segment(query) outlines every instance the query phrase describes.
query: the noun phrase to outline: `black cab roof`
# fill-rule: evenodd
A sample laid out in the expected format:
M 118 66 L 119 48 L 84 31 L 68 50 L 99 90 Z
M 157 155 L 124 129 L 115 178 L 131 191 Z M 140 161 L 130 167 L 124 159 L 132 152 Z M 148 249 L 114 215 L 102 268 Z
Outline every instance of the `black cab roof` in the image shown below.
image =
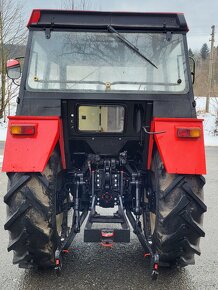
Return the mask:
M 65 10 L 44 10 L 36 9 L 33 10 L 29 21 L 27 26 L 28 28 L 35 27 L 48 28 L 46 27 L 59 28 L 68 28 L 91 29 L 106 29 L 108 25 L 112 26 L 118 29 L 125 29 L 161 31 L 181 31 L 186 32 L 188 31 L 188 27 L 183 13 L 156 13 L 122 12 L 111 12 L 89 11 Z

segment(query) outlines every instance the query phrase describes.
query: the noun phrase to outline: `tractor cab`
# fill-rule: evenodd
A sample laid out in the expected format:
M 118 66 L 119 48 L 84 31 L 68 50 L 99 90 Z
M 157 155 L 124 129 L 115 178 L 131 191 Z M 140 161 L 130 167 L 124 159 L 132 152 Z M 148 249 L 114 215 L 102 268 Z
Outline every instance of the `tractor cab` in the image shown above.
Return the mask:
M 205 235 L 201 227 L 203 214 L 206 210 L 203 200 L 203 190 L 205 169 L 205 159 L 202 120 L 197 119 L 192 84 L 194 73 L 190 68 L 186 36 L 188 29 L 184 15 L 177 13 L 148 13 L 34 10 L 28 24 L 29 34 L 17 105 L 17 115 L 10 118 L 3 165 L 3 170 L 9 173 L 9 190 L 5 197 L 8 208 L 8 220 L 4 228 L 10 231 L 10 243 L 9 250 L 14 250 L 15 255 L 14 262 L 22 267 L 39 266 L 54 266 L 58 272 L 61 267 L 61 255 L 69 248 L 87 216 L 84 232 L 84 242 L 97 242 L 106 247 L 111 247 L 113 242 L 130 242 L 130 224 L 137 236 L 146 254 L 151 257 L 152 277 L 157 278 L 159 265 L 172 266 L 185 266 L 194 262 L 194 253 L 200 254 L 199 238 Z M 20 77 L 21 72 L 18 59 L 8 61 L 8 76 L 14 80 Z M 110 215 L 100 214 L 99 206 L 104 213 L 108 207 L 113 211 Z

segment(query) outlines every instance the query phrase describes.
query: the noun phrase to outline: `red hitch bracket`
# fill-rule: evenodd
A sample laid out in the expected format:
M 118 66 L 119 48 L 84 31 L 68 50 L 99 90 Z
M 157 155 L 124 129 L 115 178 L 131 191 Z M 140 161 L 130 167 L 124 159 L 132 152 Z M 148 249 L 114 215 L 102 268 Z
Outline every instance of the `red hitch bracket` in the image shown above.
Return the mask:
M 113 243 L 114 231 L 112 230 L 103 229 L 102 231 L 101 229 L 101 236 L 102 240 L 101 245 L 104 247 L 112 248 Z

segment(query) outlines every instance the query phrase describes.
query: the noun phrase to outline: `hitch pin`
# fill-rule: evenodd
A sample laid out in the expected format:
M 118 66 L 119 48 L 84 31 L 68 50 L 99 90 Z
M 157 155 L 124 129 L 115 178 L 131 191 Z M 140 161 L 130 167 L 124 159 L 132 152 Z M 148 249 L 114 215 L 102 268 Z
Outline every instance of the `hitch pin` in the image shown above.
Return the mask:
M 149 257 L 152 255 L 149 253 L 145 253 L 144 256 L 144 258 Z

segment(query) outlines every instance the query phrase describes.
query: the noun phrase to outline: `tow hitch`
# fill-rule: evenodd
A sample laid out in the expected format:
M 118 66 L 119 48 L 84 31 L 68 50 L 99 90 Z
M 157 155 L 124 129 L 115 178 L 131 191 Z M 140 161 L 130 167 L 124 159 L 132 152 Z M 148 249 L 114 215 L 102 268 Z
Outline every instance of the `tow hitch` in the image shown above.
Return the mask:
M 85 172 L 72 172 L 70 191 L 74 192 L 74 202 L 69 202 L 65 205 L 63 222 L 62 227 L 61 242 L 55 254 L 55 269 L 58 275 L 62 268 L 62 255 L 66 252 L 73 241 L 77 233 L 79 233 L 82 225 L 88 214 L 87 221 L 84 230 L 84 242 L 91 242 L 98 243 L 104 247 L 108 248 L 112 248 L 113 243 L 130 243 L 130 223 L 145 252 L 145 256 L 149 256 L 151 263 L 151 275 L 152 279 L 156 280 L 158 275 L 159 261 L 159 256 L 152 247 L 152 241 L 150 237 L 150 230 L 147 232 L 142 230 L 140 219 L 142 214 L 147 214 L 148 208 L 142 202 L 142 196 L 141 183 L 142 177 L 140 173 L 135 171 L 126 161 L 126 154 L 125 152 L 120 155 L 120 160 L 108 159 L 101 160 L 98 156 L 91 156 L 88 160 L 88 169 L 90 173 L 89 179 L 85 176 Z M 80 198 L 83 196 L 83 191 L 90 187 L 90 194 L 89 207 L 85 207 L 81 213 L 79 205 L 81 204 Z M 112 208 L 116 205 L 118 209 L 115 213 L 108 215 L 103 215 L 97 212 L 97 206 Z M 70 230 L 67 224 L 67 213 L 70 207 L 73 207 L 74 211 L 72 218 L 72 226 Z M 134 196 L 134 201 L 131 209 L 126 203 L 124 208 L 125 196 L 129 194 Z M 147 219 L 143 228 L 149 227 L 149 222 Z M 95 162 L 98 162 L 99 166 L 95 165 Z

